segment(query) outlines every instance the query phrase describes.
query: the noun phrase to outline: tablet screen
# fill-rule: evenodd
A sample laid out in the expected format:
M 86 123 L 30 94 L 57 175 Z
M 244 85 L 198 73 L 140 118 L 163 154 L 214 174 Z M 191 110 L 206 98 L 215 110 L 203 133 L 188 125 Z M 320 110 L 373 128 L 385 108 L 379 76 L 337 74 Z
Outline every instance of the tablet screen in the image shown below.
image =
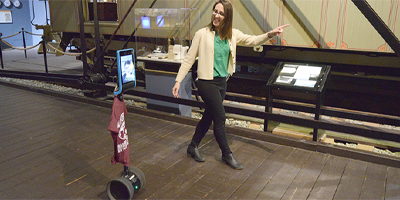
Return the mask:
M 114 92 L 115 96 L 126 90 L 132 88 L 136 87 L 135 63 L 134 49 L 125 49 L 123 50 L 119 50 L 117 51 L 118 73 L 118 90 Z

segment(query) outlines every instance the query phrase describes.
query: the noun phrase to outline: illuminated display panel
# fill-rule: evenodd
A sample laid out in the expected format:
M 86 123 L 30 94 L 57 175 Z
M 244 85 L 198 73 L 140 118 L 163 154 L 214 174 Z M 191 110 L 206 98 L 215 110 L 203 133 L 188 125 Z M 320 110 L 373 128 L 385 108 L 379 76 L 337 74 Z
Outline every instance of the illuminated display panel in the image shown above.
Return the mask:
M 274 84 L 291 86 L 295 86 L 309 88 L 315 88 L 319 84 L 320 80 L 323 75 L 325 66 L 311 65 L 291 63 L 280 63 L 277 69 L 277 73 L 276 78 L 273 83 Z

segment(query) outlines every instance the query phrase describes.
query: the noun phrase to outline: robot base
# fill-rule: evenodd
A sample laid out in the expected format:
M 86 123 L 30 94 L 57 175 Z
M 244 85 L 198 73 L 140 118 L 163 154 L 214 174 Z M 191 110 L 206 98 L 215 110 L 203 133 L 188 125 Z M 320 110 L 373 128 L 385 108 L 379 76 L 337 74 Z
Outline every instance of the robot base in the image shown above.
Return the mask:
M 136 193 L 142 188 L 143 188 L 146 182 L 145 176 L 144 174 L 139 168 L 133 167 L 128 168 L 126 167 L 124 171 L 121 173 L 121 177 L 119 177 L 109 182 L 107 186 L 107 194 L 109 198 L 109 199 L 113 200 L 120 199 L 131 199 L 135 193 Z

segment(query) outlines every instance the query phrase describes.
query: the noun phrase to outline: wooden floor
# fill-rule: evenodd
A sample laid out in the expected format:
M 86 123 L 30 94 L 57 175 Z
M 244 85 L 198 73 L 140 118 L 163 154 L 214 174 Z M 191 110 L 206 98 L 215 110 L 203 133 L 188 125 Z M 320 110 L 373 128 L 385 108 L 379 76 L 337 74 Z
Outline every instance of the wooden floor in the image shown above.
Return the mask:
M 244 166 L 244 170 L 232 170 L 220 160 L 220 151 L 211 131 L 201 143 L 200 151 L 207 160 L 203 163 L 199 163 L 186 156 L 186 148 L 196 127 L 130 113 L 126 119 L 129 136 L 131 165 L 139 168 L 144 172 L 147 182 L 144 188 L 134 195 L 134 199 L 307 199 L 400 199 L 400 168 L 391 167 L 270 143 L 248 139 L 232 135 L 228 135 L 231 148 L 235 156 Z M 119 176 L 123 168 L 121 164 L 111 165 L 110 160 L 113 153 L 112 140 L 107 128 L 110 119 L 111 109 L 52 97 L 37 93 L 0 85 L 0 199 L 107 199 L 106 186 L 109 181 Z

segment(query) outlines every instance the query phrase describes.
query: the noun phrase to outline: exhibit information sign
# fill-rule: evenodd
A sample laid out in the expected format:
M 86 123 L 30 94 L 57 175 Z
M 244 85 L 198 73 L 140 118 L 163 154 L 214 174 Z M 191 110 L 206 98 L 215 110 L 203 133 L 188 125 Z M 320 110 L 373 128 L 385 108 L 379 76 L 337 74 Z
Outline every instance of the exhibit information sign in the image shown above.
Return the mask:
M 318 80 L 321 76 L 322 68 L 324 67 L 318 66 L 313 66 L 297 64 L 294 64 L 284 63 L 276 79 L 275 84 L 279 84 L 292 86 L 296 86 L 307 87 L 311 88 L 315 87 L 318 81 Z
M 0 10 L 0 23 L 12 23 L 12 15 L 11 10 Z

